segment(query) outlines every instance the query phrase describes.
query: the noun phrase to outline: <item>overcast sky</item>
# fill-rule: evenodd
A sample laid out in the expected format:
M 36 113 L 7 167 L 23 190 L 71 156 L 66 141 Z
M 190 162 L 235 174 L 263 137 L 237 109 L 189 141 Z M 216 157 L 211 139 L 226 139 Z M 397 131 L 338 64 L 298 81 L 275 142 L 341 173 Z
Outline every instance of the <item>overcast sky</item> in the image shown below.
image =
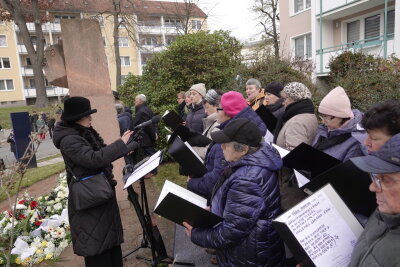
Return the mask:
M 251 10 L 254 0 L 193 0 L 208 16 L 207 23 L 208 21 L 208 28 L 212 31 L 222 29 L 231 31 L 233 36 L 243 41 L 249 40 L 251 38 L 260 39 L 260 27 L 257 28 L 257 23 L 254 18 L 255 16 Z M 160 0 L 163 1 L 175 1 L 173 0 Z M 179 2 L 183 2 L 183 0 L 175 0 Z
M 253 38 L 260 39 L 259 35 L 260 29 L 255 18 L 255 14 L 251 10 L 254 0 L 199 0 L 198 4 L 205 13 L 209 15 L 208 20 L 208 25 L 210 30 L 216 30 L 220 29 L 232 31 L 232 35 L 243 41 Z

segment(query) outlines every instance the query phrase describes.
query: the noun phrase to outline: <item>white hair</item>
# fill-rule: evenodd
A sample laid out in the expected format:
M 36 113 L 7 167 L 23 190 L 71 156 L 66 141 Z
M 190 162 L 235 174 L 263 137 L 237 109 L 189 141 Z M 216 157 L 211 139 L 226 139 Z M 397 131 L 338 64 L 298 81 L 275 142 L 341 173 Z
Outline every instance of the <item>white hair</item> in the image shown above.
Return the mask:
M 147 100 L 146 96 L 144 94 L 140 94 L 135 97 L 139 99 L 143 102 L 146 102 Z

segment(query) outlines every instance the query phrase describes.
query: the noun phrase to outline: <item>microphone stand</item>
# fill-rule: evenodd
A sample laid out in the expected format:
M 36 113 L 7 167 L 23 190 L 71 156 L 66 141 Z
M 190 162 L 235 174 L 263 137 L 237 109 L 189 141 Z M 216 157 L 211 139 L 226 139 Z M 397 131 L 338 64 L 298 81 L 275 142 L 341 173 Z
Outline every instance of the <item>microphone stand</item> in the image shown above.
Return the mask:
M 156 267 L 159 263 L 189 266 L 196 266 L 192 263 L 180 262 L 175 262 L 173 257 L 168 256 L 163 240 L 157 226 L 153 224 L 149 208 L 145 184 L 144 177 L 140 178 L 140 204 L 139 201 L 139 195 L 134 191 L 133 184 L 127 188 L 128 195 L 128 199 L 133 205 L 139 220 L 143 233 L 143 238 L 140 246 L 132 250 L 122 257 L 123 259 L 143 248 L 150 248 L 152 257 L 151 259 L 139 256 L 136 256 L 137 259 L 145 260 L 150 262 L 152 267 Z M 134 170 L 147 161 L 147 157 L 135 165 L 129 164 L 132 160 L 129 158 L 129 163 L 124 167 L 123 172 L 124 178 L 129 177 Z M 140 134 L 143 128 L 140 128 L 128 142 L 137 140 L 140 138 Z

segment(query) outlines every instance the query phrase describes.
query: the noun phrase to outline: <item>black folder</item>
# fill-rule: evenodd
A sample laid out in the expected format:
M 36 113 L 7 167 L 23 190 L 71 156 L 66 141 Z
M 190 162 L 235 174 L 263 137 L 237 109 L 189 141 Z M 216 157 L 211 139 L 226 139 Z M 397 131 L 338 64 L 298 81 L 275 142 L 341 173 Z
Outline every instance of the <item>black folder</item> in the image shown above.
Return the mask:
M 341 163 L 341 161 L 313 147 L 304 143 L 302 143 L 299 145 L 283 158 L 283 163 L 286 167 L 298 170 L 302 170 L 310 173 L 309 178 L 311 180 L 315 177 L 329 169 Z
M 201 159 L 197 154 L 193 151 L 178 137 L 176 137 L 171 145 L 168 150 L 169 154 L 174 158 L 174 160 L 178 162 L 183 169 L 183 171 L 193 178 L 201 177 L 208 171 Z
M 168 111 L 168 113 L 162 116 L 162 118 L 166 125 L 173 130 L 175 130 L 178 126 L 179 124 L 180 126 L 182 122 L 183 124 L 183 119 L 174 111 Z
M 263 105 L 262 105 L 254 112 L 256 112 L 265 124 L 268 130 L 273 133 L 276 126 L 277 120 L 277 119 L 267 107 Z
M 222 218 L 178 196 L 172 193 L 168 193 L 165 198 L 161 201 L 154 211 L 154 212 L 163 217 L 176 223 L 182 225 L 183 221 L 187 222 L 194 227 L 210 228 L 222 221 Z
M 302 189 L 307 189 L 313 192 L 317 191 L 328 183 L 332 185 L 336 191 L 353 213 L 358 213 L 369 217 L 376 208 L 377 207 L 375 194 L 369 190 L 369 186 L 371 183 L 371 179 L 368 173 L 364 172 L 358 168 L 349 160 L 346 161 L 327 170 L 321 174 L 311 179 L 309 183 L 305 184 Z

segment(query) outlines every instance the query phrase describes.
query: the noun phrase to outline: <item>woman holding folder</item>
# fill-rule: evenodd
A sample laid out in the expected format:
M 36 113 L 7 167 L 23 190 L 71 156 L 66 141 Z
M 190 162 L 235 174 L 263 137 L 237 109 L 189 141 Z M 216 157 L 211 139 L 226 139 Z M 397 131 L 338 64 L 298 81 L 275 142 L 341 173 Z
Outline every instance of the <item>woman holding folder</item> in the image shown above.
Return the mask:
M 280 209 L 279 189 L 277 175 L 277 171 L 282 167 L 282 161 L 274 148 L 266 143 L 262 142 L 262 136 L 257 126 L 247 118 L 240 118 L 231 122 L 223 130 L 211 133 L 212 140 L 221 145 L 225 159 L 229 163 L 213 189 L 211 201 L 211 211 L 219 216 L 223 217 L 223 221 L 212 228 L 194 228 L 184 221 L 186 232 L 191 238 L 192 242 L 202 247 L 216 249 L 217 258 L 219 266 L 264 266 L 275 267 L 284 266 L 284 249 L 282 241 L 272 225 L 272 219 L 279 215 Z

